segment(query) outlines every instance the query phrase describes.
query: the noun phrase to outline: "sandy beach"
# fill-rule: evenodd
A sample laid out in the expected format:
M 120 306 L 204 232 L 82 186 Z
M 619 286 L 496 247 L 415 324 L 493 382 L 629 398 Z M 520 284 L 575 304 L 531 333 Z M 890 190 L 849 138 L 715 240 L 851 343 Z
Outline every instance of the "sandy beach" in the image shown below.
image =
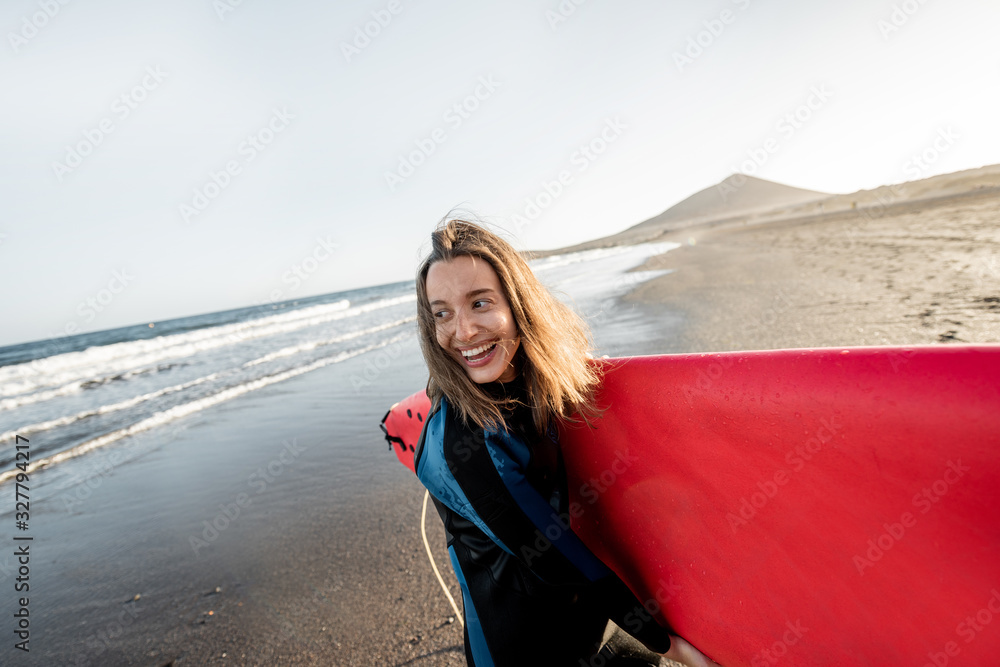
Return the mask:
M 649 261 L 643 268 L 674 269 L 674 273 L 646 282 L 628 296 L 631 301 L 669 305 L 686 314 L 686 326 L 680 340 L 664 341 L 664 352 L 770 349 L 856 345 L 898 345 L 1000 342 L 1000 212 L 996 193 L 939 198 L 869 211 L 841 211 L 750 225 L 738 223 L 705 229 L 693 228 L 666 233 L 659 238 L 679 242 L 683 247 Z
M 156 448 L 103 478 L 84 503 L 68 511 L 53 501 L 39 516 L 32 652 L 16 656 L 18 665 L 462 665 L 462 630 L 429 567 L 420 532 L 422 488 L 388 451 L 377 425 L 388 406 L 423 385 L 425 372 L 415 338 L 402 345 L 392 364 L 361 390 L 349 380 L 364 370 L 364 356 L 243 396 L 173 432 L 169 448 Z M 643 354 L 824 346 L 1000 342 L 1000 230 L 996 195 L 982 193 L 892 207 L 877 216 L 845 211 L 758 223 L 691 227 L 660 234 L 656 240 L 682 243 L 682 247 L 651 259 L 642 268 L 672 270 L 634 289 L 623 301 L 632 317 L 647 324 L 642 338 L 617 354 Z M 459 594 L 447 562 L 441 523 L 431 510 L 425 522 L 432 550 L 457 599 Z M 615 322 L 596 321 L 596 334 Z M 207 521 L 226 528 L 212 532 Z

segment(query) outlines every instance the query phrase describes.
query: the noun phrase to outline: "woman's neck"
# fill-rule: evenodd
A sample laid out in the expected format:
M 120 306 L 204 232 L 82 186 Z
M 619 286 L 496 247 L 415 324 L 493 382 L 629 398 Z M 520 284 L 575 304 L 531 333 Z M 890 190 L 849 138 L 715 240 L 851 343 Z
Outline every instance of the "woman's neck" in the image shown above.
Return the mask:
M 482 385 L 483 389 L 493 396 L 499 399 L 510 397 L 523 393 L 525 389 L 525 384 L 523 374 L 518 373 L 515 377 L 505 382 L 497 380 Z

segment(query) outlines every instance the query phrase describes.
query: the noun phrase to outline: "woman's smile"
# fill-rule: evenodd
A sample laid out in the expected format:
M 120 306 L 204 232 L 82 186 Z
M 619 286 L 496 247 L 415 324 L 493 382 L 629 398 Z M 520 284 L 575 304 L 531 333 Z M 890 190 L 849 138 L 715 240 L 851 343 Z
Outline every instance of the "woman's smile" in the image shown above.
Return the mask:
M 468 365 L 477 367 L 486 363 L 488 359 L 492 358 L 493 353 L 496 349 L 496 342 L 482 345 L 478 347 L 466 350 L 460 350 L 461 354 Z

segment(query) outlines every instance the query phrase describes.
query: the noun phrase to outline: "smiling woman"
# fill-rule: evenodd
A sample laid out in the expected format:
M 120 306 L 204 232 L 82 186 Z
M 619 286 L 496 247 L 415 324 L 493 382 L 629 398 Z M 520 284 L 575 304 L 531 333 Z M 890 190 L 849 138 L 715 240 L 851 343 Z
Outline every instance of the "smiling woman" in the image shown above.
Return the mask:
M 466 656 L 470 665 L 659 664 L 660 654 L 694 665 L 710 664 L 690 644 L 651 621 L 636 627 L 625 620 L 642 607 L 621 580 L 584 546 L 569 526 L 567 483 L 556 423 L 572 421 L 575 412 L 587 421 L 600 414 L 592 396 L 600 379 L 587 359 L 591 348 L 589 331 L 583 320 L 542 286 L 519 253 L 499 236 L 473 223 L 451 219 L 432 234 L 432 251 L 419 269 L 416 281 L 420 342 L 429 371 L 427 393 L 432 402 L 414 457 L 416 474 L 429 491 L 446 527 L 449 555 L 463 594 Z M 630 627 L 641 643 L 620 632 L 604 643 L 609 619 Z
M 436 339 L 441 347 L 467 369 L 468 374 L 473 381 L 480 384 L 494 381 L 509 382 L 517 375 L 514 359 L 520 344 L 510 307 L 504 294 L 496 273 L 487 262 L 466 255 L 434 263 L 427 272 L 426 288 L 436 325 Z

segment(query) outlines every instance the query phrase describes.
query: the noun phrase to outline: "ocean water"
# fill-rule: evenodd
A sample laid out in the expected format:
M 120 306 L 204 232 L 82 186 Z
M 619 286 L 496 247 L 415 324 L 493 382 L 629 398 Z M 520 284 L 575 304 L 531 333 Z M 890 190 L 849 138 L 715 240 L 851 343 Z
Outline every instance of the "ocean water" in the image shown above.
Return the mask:
M 110 448 L 140 434 L 176 424 L 241 395 L 416 337 L 415 297 L 413 280 L 276 303 L 182 318 L 0 348 L 0 441 L 12 442 L 17 434 L 31 440 L 30 472 L 41 467 L 58 469 L 65 461 Z M 593 324 L 598 352 L 614 356 L 635 351 L 632 345 L 647 322 L 617 300 L 631 288 L 666 271 L 629 271 L 650 257 L 678 246 L 662 243 L 584 251 L 532 261 L 537 276 L 560 298 L 573 306 Z M 0 451 L 0 485 L 20 472 L 14 465 L 12 446 Z

